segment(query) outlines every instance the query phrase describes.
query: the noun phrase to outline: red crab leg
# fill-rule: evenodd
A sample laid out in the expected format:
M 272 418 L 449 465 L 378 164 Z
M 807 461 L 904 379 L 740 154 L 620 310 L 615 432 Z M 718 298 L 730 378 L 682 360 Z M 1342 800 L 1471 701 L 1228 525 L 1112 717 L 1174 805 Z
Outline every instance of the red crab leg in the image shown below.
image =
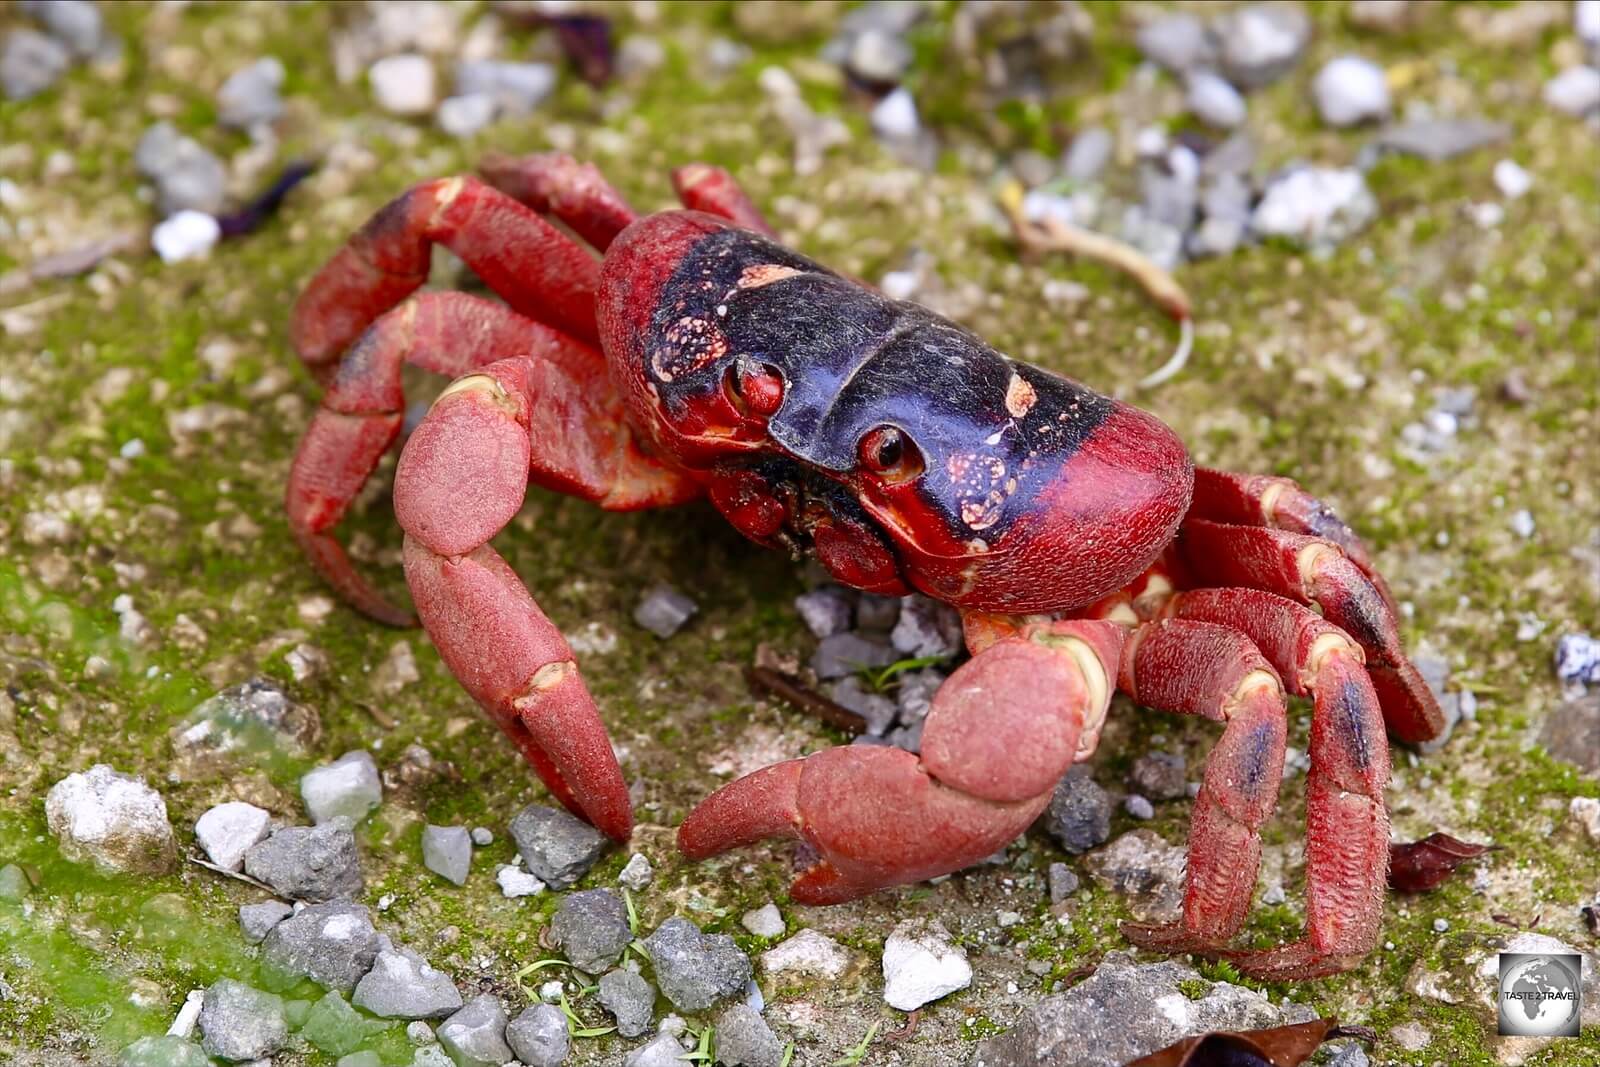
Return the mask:
M 854 746 L 835 748 L 765 768 L 723 787 L 696 807 L 679 829 L 679 847 L 690 859 L 700 859 L 768 837 L 804 839 L 821 858 L 791 885 L 791 898 L 805 904 L 839 903 L 888 886 L 923 880 L 976 863 L 1021 834 L 1048 803 L 1057 780 L 1080 753 L 1080 735 L 1088 725 L 1097 730 L 1108 703 L 1124 632 L 1116 624 L 1081 620 L 1025 627 L 1019 634 L 994 643 L 956 671 L 936 693 L 924 729 L 921 756 L 893 748 Z
M 1247 636 L 1229 627 L 1180 618 L 1143 623 L 1130 639 L 1122 663 L 1119 687 L 1144 706 L 1223 721 L 1226 727 L 1208 759 L 1192 815 L 1182 918 L 1168 925 L 1123 924 L 1124 936 L 1141 947 L 1166 952 L 1213 951 L 1239 931 L 1246 919 L 1260 859 L 1259 830 L 1276 805 L 1285 752 L 1286 721 L 1283 689 L 1277 674 Z
M 632 829 L 627 790 L 604 728 L 564 638 L 537 605 L 513 570 L 486 542 L 519 511 L 529 479 L 610 506 L 648 506 L 682 501 L 699 493 L 697 484 L 639 452 L 628 438 L 618 399 L 611 393 L 596 395 L 555 363 L 534 357 L 500 360 L 456 381 L 443 392 L 406 444 L 397 467 L 394 495 L 396 516 L 405 531 L 405 573 L 421 620 L 453 675 L 515 741 L 561 802 L 612 837 L 624 841 Z
M 525 206 L 472 177 L 455 177 L 419 183 L 377 212 L 317 273 L 299 298 L 291 315 L 290 334 L 294 348 L 318 380 L 327 380 L 339 355 L 382 313 L 416 290 L 427 279 L 432 244 L 443 244 L 456 254 L 516 311 L 547 322 L 589 344 L 599 344 L 593 309 L 599 268 L 596 259 Z
M 1241 586 L 1279 593 L 1303 604 L 1316 605 L 1325 617 L 1353 637 L 1366 653 L 1368 670 L 1379 697 L 1388 729 L 1402 741 L 1417 743 L 1435 739 L 1444 729 L 1444 719 L 1436 699 L 1402 649 L 1394 617 L 1379 590 L 1340 548 L 1327 540 L 1264 527 L 1227 525 L 1202 519 L 1185 519 L 1177 544 L 1182 562 L 1197 585 L 1221 587 Z
M 732 176 L 722 168 L 700 163 L 695 163 L 674 169 L 672 176 L 673 184 L 683 205 L 690 210 L 698 210 L 729 219 L 739 226 L 770 237 L 776 235 L 752 200 Z
M 579 161 L 564 153 L 551 152 L 515 157 L 494 153 L 485 156 L 478 167 L 480 175 L 495 188 L 538 212 L 554 215 L 597 250 L 605 252 L 614 237 L 638 216 L 593 164 Z
M 609 390 L 600 353 L 552 329 L 526 319 L 500 304 L 462 293 L 422 293 L 381 315 L 363 334 L 341 362 L 299 446 L 286 487 L 286 510 L 292 531 L 319 573 L 345 600 L 369 616 L 391 625 L 414 625 L 414 617 L 389 602 L 358 573 L 331 531 L 400 432 L 404 406 L 400 369 L 405 362 L 452 377 L 515 352 L 553 360 L 574 375 L 594 381 L 598 389 Z
M 1246 975 L 1269 980 L 1296 980 L 1336 973 L 1355 965 L 1375 947 L 1379 935 L 1388 858 L 1388 819 L 1383 796 L 1390 769 L 1382 716 L 1358 647 L 1344 633 L 1309 610 L 1268 592 L 1240 589 L 1206 589 L 1177 594 L 1165 609 L 1176 618 L 1232 627 L 1249 637 L 1278 671 L 1293 694 L 1314 696 L 1307 795 L 1307 936 L 1298 942 L 1265 951 L 1209 952 L 1232 960 Z M 1248 902 L 1249 885 L 1239 887 Z

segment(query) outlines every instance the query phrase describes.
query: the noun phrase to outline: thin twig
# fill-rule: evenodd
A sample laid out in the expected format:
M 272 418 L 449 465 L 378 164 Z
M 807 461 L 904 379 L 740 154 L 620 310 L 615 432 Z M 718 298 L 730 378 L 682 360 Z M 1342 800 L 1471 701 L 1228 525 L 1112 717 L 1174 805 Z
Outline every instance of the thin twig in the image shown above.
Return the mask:
M 0 296 L 18 291 L 38 281 L 49 279 L 73 277 L 88 272 L 106 258 L 132 251 L 149 251 L 147 231 L 130 229 L 40 258 L 27 265 L 13 269 L 0 276 Z
M 193 854 L 186 856 L 188 861 L 208 870 L 232 879 L 248 884 L 277 896 L 277 891 L 270 885 L 241 872 L 231 870 L 212 863 Z
M 356 701 L 356 706 L 365 712 L 384 729 L 393 730 L 399 725 L 398 721 L 392 716 L 373 705 L 364 702 Z
M 853 735 L 865 734 L 867 725 L 865 718 L 805 686 L 792 676 L 770 668 L 750 666 L 744 672 L 747 684 L 758 693 L 777 697 L 800 710 L 816 716 L 826 723 Z
M 908 1015 L 906 1023 L 900 1028 L 884 1034 L 885 1040 L 896 1043 L 910 1038 L 915 1034 L 920 1020 L 921 1008 L 912 1010 Z

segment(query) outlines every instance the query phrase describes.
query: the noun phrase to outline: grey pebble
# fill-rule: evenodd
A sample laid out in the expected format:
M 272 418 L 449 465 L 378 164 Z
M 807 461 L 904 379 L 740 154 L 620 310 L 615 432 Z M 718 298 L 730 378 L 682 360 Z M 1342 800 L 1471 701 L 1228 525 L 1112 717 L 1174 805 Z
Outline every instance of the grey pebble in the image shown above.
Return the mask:
M 373 756 L 367 750 L 354 750 L 344 754 L 333 762 L 317 767 L 303 775 L 300 781 L 301 797 L 314 824 L 320 825 L 343 819 L 353 825 L 382 804 L 381 778 Z
M 1215 62 L 1215 45 L 1207 28 L 1201 19 L 1192 14 L 1173 14 L 1155 18 L 1139 28 L 1136 35 L 1136 46 L 1143 57 L 1173 73 L 1182 74 Z
M 352 997 L 353 1005 L 383 1018 L 423 1019 L 447 1016 L 462 1006 L 462 999 L 449 975 L 433 967 L 415 951 L 402 947 L 378 952 L 371 969 L 356 985 Z
M 455 88 L 458 95 L 482 94 L 492 98 L 500 111 L 512 116 L 526 115 L 539 106 L 555 88 L 558 78 L 556 69 L 549 64 L 530 62 L 525 63 L 489 60 L 463 60 L 455 67 Z
M 1079 888 L 1080 880 L 1075 872 L 1066 863 L 1057 862 L 1050 864 L 1048 870 L 1048 881 L 1051 904 L 1059 904 Z
M 441 1024 L 437 1031 L 439 1041 L 458 1067 L 498 1067 L 515 1056 L 505 1039 L 505 1032 L 508 1022 L 503 1006 L 496 996 L 486 993 L 475 997 Z
M 118 1056 L 118 1067 L 212 1067 L 213 1061 L 197 1044 L 173 1035 L 143 1037 L 126 1046 Z
M 1351 1041 L 1338 1050 L 1328 1062 L 1326 1067 L 1369 1067 L 1370 1061 L 1365 1050 L 1359 1042 Z
M 1299 61 L 1310 42 L 1312 27 L 1308 16 L 1300 5 L 1289 3 L 1258 3 L 1229 11 L 1215 21 L 1213 28 L 1219 48 L 1222 71 L 1232 83 L 1247 91 L 1270 84 L 1287 74 Z
M 893 629 L 898 619 L 901 606 L 900 598 L 867 593 L 862 593 L 857 602 L 856 610 L 858 627 L 864 630 L 888 632 Z
M 261 125 L 269 125 L 282 116 L 284 108 L 279 92 L 285 77 L 284 67 L 276 57 L 264 57 L 230 75 L 219 89 L 217 96 L 218 120 L 222 125 L 239 130 L 248 130 Z
M 1346 55 L 1333 58 L 1321 68 L 1312 83 L 1312 93 L 1323 122 L 1336 127 L 1347 127 L 1384 118 L 1390 111 L 1390 97 L 1386 73 L 1378 64 L 1359 56 Z
M 383 1067 L 381 1054 L 374 1050 L 361 1050 L 339 1057 L 335 1063 L 335 1067 Z
M 627 1054 L 623 1061 L 623 1067 L 682 1067 L 684 1050 L 675 1037 L 667 1033 L 659 1033 L 652 1040 Z
M 797 596 L 794 600 L 794 605 L 802 620 L 813 635 L 820 639 L 847 631 L 851 625 L 853 610 L 850 600 L 843 591 L 832 587 L 824 587 Z
M 877 29 L 869 29 L 856 37 L 852 43 L 845 64 L 851 74 L 870 85 L 887 86 L 897 84 L 910 66 L 913 58 L 911 47 L 896 34 Z
M 611 889 L 594 889 L 567 894 L 552 919 L 550 928 L 553 942 L 562 949 L 568 960 L 582 972 L 598 974 L 617 963 L 633 938 L 624 903 Z
M 294 702 L 277 682 L 266 678 L 255 678 L 222 690 L 203 701 L 171 731 L 171 741 L 180 766 L 190 772 L 213 769 L 233 755 L 264 751 L 300 755 L 308 751 L 321 734 L 320 716 L 308 706 Z M 162 168 L 170 165 L 174 154 L 181 156 L 186 150 L 173 149 L 178 133 L 169 123 L 159 123 L 146 131 L 135 151 L 135 164 L 140 173 L 153 180 Z M 221 164 L 214 161 L 219 191 L 222 179 Z M 203 152 L 197 144 L 190 142 L 194 149 Z
M 1555 671 L 1559 680 L 1567 684 L 1578 683 L 1585 685 L 1600 684 L 1600 640 L 1583 633 L 1569 633 L 1562 636 L 1557 642 L 1554 658 Z
M 1576 65 L 1567 68 L 1549 80 L 1544 86 L 1543 97 L 1546 104 L 1572 117 L 1581 117 L 1600 109 L 1600 69 L 1590 66 Z
M 866 722 L 866 734 L 876 737 L 884 735 L 893 724 L 897 711 L 896 703 L 881 694 L 866 692 L 858 675 L 851 675 L 833 682 L 828 689 L 829 696 L 841 706 L 861 716 Z
M 635 623 L 663 639 L 670 638 L 683 627 L 698 610 L 698 605 L 689 597 L 669 585 L 657 585 L 646 592 L 634 610 L 633 617 Z
M 597 998 L 602 1007 L 612 1014 L 616 1020 L 618 1032 L 622 1037 L 636 1037 L 642 1035 L 649 1027 L 653 1017 L 655 989 L 646 979 L 630 970 L 611 970 L 600 978 Z
M 1064 176 L 1073 181 L 1084 183 L 1095 181 L 1109 162 L 1114 151 L 1115 143 L 1113 136 L 1105 127 L 1091 126 L 1080 131 L 1073 139 L 1065 154 L 1063 165 Z
M 0 49 L 0 88 L 8 99 L 19 100 L 31 98 L 51 88 L 67 69 L 71 59 L 69 50 L 57 40 L 29 29 L 19 28 L 11 31 Z
M 285 1046 L 289 1037 L 282 998 L 227 978 L 217 981 L 206 990 L 197 1023 L 203 1036 L 202 1046 L 208 1054 L 233 1061 L 251 1060 L 270 1055 Z
M 140 139 L 135 151 L 135 165 L 139 172 L 154 183 L 157 193 L 157 208 L 164 218 L 184 209 L 215 215 L 220 212 L 224 202 L 226 172 L 223 163 L 195 140 L 179 133 L 171 123 L 163 121 L 151 126 Z M 247 711 L 244 716 L 233 716 L 227 706 L 208 707 L 209 701 L 199 707 L 190 719 L 199 720 L 209 713 L 226 716 L 224 726 L 240 734 L 248 733 L 248 724 L 256 718 Z M 218 695 L 226 702 L 235 697 L 249 702 L 251 682 Z M 240 741 L 228 747 L 243 747 L 248 742 Z M 226 745 L 226 738 L 217 738 L 217 745 Z
M 1196 71 L 1188 80 L 1186 92 L 1186 107 L 1198 118 L 1209 125 L 1222 129 L 1231 129 L 1243 124 L 1249 114 L 1244 96 L 1224 79 L 1211 71 Z
M 0 903 L 21 903 L 31 891 L 31 886 L 26 874 L 21 867 L 15 864 L 7 864 L 0 868 Z
M 898 676 L 899 684 L 896 690 L 896 700 L 899 722 L 908 725 L 917 724 L 926 718 L 935 695 L 948 677 L 937 668 L 929 667 L 918 670 L 904 672 Z
M 269 900 L 262 903 L 243 905 L 239 908 L 239 920 L 242 932 L 246 940 L 253 944 L 260 944 L 276 925 L 293 914 L 293 907 L 279 900 Z
M 506 1038 L 518 1060 L 527 1067 L 558 1067 L 567 1057 L 571 1044 L 566 1017 L 557 1006 L 546 1004 L 536 1004 L 527 1008 L 507 1025 Z
M 1137 819 L 1146 820 L 1153 818 L 1155 813 L 1151 802 L 1143 796 L 1138 794 L 1130 794 L 1125 798 L 1124 807 L 1128 814 Z
M 473 846 L 471 835 L 465 827 L 451 827 L 427 825 L 422 832 L 421 847 L 424 866 L 458 886 L 464 884 L 469 873 Z
M 308 977 L 322 986 L 348 994 L 371 967 L 382 945 L 365 906 L 342 902 L 308 906 L 273 927 L 263 942 L 263 963 L 279 978 L 289 984 L 301 977 Z
M 754 1009 L 745 1004 L 735 1004 L 726 1009 L 718 1016 L 714 1029 L 716 1062 L 727 1067 L 778 1067 L 784 1054 L 784 1046 L 765 1021 Z
M 661 991 L 681 1011 L 701 1011 L 719 1000 L 741 994 L 752 973 L 751 962 L 728 935 L 706 935 L 693 923 L 679 916 L 666 921 L 644 941 Z
M 565 889 L 576 883 L 604 853 L 608 840 L 601 832 L 564 810 L 530 804 L 514 817 L 509 828 L 511 837 L 530 871 L 553 889 Z
M 1388 126 L 1380 131 L 1373 143 L 1375 149 L 1420 157 L 1432 161 L 1449 159 L 1508 138 L 1511 131 L 1508 125 L 1474 117 L 1413 120 Z
M 898 657 L 893 649 L 882 641 L 866 638 L 855 632 L 833 634 L 821 640 L 811 660 L 812 669 L 821 680 L 837 679 L 853 674 L 864 667 L 879 668 L 895 662 Z
M 89 0 L 24 0 L 19 6 L 20 10 L 38 20 L 51 36 L 68 46 L 74 55 L 81 59 L 93 58 L 101 49 L 103 38 L 103 20 L 97 5 Z
M 472 136 L 491 124 L 495 118 L 497 107 L 494 97 L 485 93 L 471 93 L 452 96 L 442 101 L 435 112 L 435 119 L 441 130 L 454 137 L 463 138 Z
M 1186 785 L 1186 760 L 1182 755 L 1164 752 L 1149 752 L 1136 759 L 1128 775 L 1128 781 L 1137 791 L 1155 800 L 1170 800 L 1184 796 Z
M 640 892 L 650 885 L 654 876 L 653 868 L 648 858 L 643 853 L 633 853 L 619 874 L 619 882 L 627 888 L 635 892 Z
M 406 1034 L 409 1041 L 414 1045 L 420 1046 L 436 1043 L 437 1039 L 433 1027 L 425 1021 L 418 1020 L 407 1023 Z
M 962 627 L 959 613 L 946 604 L 922 595 L 911 595 L 902 599 L 899 614 L 890 635 L 891 644 L 897 652 L 909 657 L 949 656 L 959 650 L 962 644 Z
M 1047 830 L 1067 852 L 1075 854 L 1086 852 L 1109 839 L 1110 831 L 1111 801 L 1104 789 L 1094 782 L 1088 766 L 1076 765 L 1068 770 L 1056 787 L 1045 817 Z
M 473 827 L 470 833 L 472 842 L 475 846 L 484 847 L 493 843 L 494 839 L 494 834 L 488 829 L 484 827 Z
M 355 897 L 364 890 L 364 882 L 353 832 L 341 822 L 313 827 L 283 827 L 245 852 L 244 872 L 270 886 L 278 894 L 289 899 L 319 902 Z

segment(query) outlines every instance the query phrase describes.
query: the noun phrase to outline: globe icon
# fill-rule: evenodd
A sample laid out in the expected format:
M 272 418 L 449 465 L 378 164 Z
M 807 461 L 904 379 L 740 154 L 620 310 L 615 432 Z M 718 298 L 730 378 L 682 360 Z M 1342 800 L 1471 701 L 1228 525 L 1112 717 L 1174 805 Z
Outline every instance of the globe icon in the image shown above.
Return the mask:
M 1579 977 L 1565 961 L 1546 956 L 1534 956 L 1514 964 L 1502 977 L 1500 1013 L 1505 1032 L 1525 1036 L 1549 1036 L 1572 1032 L 1579 1009 Z

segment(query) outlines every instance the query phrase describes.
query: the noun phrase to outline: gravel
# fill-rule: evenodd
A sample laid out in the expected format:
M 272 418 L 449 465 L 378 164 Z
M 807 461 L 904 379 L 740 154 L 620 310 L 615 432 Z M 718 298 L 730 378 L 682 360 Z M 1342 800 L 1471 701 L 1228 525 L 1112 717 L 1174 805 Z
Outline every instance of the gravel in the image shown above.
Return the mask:
M 843 591 L 833 587 L 825 587 L 796 596 L 794 605 L 802 620 L 813 635 L 820 639 L 847 631 L 851 625 L 853 610 L 850 600 Z
M 1382 66 L 1360 56 L 1346 55 L 1335 58 L 1323 66 L 1313 81 L 1312 92 L 1319 112 L 1324 122 L 1334 127 L 1347 127 L 1382 119 L 1388 115 L 1391 105 L 1387 78 Z
M 457 64 L 455 71 L 455 91 L 460 96 L 483 95 L 493 100 L 498 113 L 515 117 L 529 114 L 548 98 L 558 84 L 557 70 L 549 64 L 494 61 L 490 60 L 466 60 Z
M 1213 31 L 1219 46 L 1222 71 L 1232 83 L 1247 91 L 1262 87 L 1286 75 L 1299 61 L 1310 41 L 1312 29 L 1309 18 L 1298 4 L 1260 3 L 1232 10 L 1214 20 Z
M 214 216 L 222 210 L 224 203 L 226 172 L 222 161 L 193 139 L 179 133 L 171 123 L 163 121 L 151 126 L 142 136 L 136 148 L 134 159 L 137 170 L 156 186 L 158 210 L 164 218 L 186 210 Z
M 619 873 L 618 880 L 621 885 L 635 892 L 641 892 L 651 884 L 654 876 L 653 868 L 648 858 L 643 853 L 633 853 Z
M 309 905 L 275 925 L 263 941 L 262 959 L 265 966 L 278 977 L 290 982 L 299 977 L 307 977 L 325 987 L 349 994 L 371 967 L 380 949 L 380 941 L 365 907 L 345 902 Z
M 784 1046 L 759 1013 L 746 1004 L 736 1004 L 727 1008 L 718 1017 L 714 1027 L 716 1063 L 730 1067 L 779 1067 L 784 1055 Z
M 659 1033 L 652 1040 L 627 1054 L 623 1061 L 623 1067 L 682 1067 L 684 1050 L 675 1037 L 666 1033 Z
M 899 657 L 887 643 L 852 632 L 832 634 L 821 640 L 811 660 L 811 665 L 818 678 L 824 680 L 840 679 L 853 674 L 864 667 L 881 668 L 895 662 Z
M 298 756 L 307 753 L 321 734 L 320 718 L 312 708 L 293 702 L 276 682 L 258 678 L 224 689 L 201 703 L 173 730 L 171 736 L 178 767 L 185 777 L 196 777 L 227 766 L 234 756 L 276 753 Z M 143 153 L 157 126 L 147 133 L 138 150 Z M 144 163 L 138 164 L 142 173 L 146 171 Z
M 1187 769 L 1186 760 L 1183 755 L 1163 752 L 1150 752 L 1136 759 L 1128 775 L 1128 783 L 1140 793 L 1155 800 L 1168 800 L 1181 798 L 1185 795 L 1187 783 L 1186 773 Z
M 433 110 L 437 98 L 436 75 L 433 64 L 426 56 L 414 53 L 404 53 L 380 58 L 368 69 L 368 80 L 376 103 L 383 110 L 396 115 L 411 117 L 425 115 Z
M 91 862 L 103 871 L 148 874 L 168 873 L 177 863 L 177 850 L 164 799 L 138 777 L 120 774 L 107 764 L 96 764 L 85 772 L 70 774 L 52 786 L 46 797 L 45 808 L 49 832 L 57 838 L 64 857 L 75 862 Z
M 252 944 L 260 944 L 278 924 L 293 914 L 293 907 L 281 901 L 271 900 L 260 903 L 243 905 L 239 908 L 239 919 L 241 930 L 246 940 Z
M 741 918 L 741 925 L 752 934 L 758 937 L 769 938 L 781 937 L 787 928 L 781 913 L 775 904 L 769 902 L 761 907 L 746 912 Z
M 850 959 L 848 951 L 837 942 L 817 930 L 803 930 L 763 953 L 759 958 L 763 973 L 771 977 L 812 978 L 831 981 L 841 978 L 849 968 Z
M 608 972 L 601 977 L 598 984 L 597 1001 L 615 1018 L 619 1035 L 625 1037 L 637 1037 L 646 1032 L 652 1020 L 656 992 L 652 984 L 638 974 L 629 970 L 617 969 Z
M 670 638 L 680 630 L 698 610 L 698 605 L 689 597 L 669 585 L 658 585 L 645 592 L 634 610 L 633 617 L 635 623 L 662 639 Z
M 515 816 L 510 825 L 510 834 L 527 867 L 535 876 L 554 889 L 565 889 L 576 883 L 604 853 L 609 841 L 601 832 L 564 810 L 530 804 Z
M 566 1018 L 560 1009 L 553 1005 L 539 1004 L 528 1007 L 506 1026 L 506 1039 L 519 1061 L 527 1067 L 558 1067 L 568 1055 L 571 1045 Z
M 1433 161 L 1442 161 L 1506 139 L 1511 133 L 1510 126 L 1475 117 L 1413 120 L 1385 127 L 1373 142 L 1375 149 L 1415 156 Z
M 662 993 L 681 1011 L 702 1011 L 717 1001 L 743 993 L 752 971 L 750 961 L 727 934 L 706 935 L 693 923 L 678 916 L 666 921 L 643 942 L 653 964 L 656 980 Z
M 181 1037 L 171 1035 L 143 1037 L 125 1047 L 119 1055 L 117 1062 L 120 1067 L 212 1067 L 213 1061 L 199 1046 Z
M 421 847 L 424 866 L 458 886 L 464 884 L 469 874 L 473 845 L 471 834 L 467 828 L 426 825 L 422 833 Z
M 352 826 L 382 803 L 382 783 L 377 766 L 370 752 L 363 750 L 349 751 L 332 763 L 318 767 L 307 773 L 300 779 L 300 791 L 308 813 L 315 824 L 320 825 L 345 819 Z
M 1089 126 L 1075 136 L 1065 154 L 1062 166 L 1063 176 L 1080 184 L 1095 181 L 1110 161 L 1115 147 L 1115 139 L 1108 129 L 1100 126 Z
M 90 59 L 100 52 L 105 43 L 103 19 L 97 5 L 89 0 L 23 0 L 18 6 L 19 10 L 38 20 L 51 36 L 66 45 L 78 59 Z
M 227 870 L 237 871 L 242 869 L 245 852 L 268 835 L 271 828 L 271 815 L 266 810 L 251 804 L 236 801 L 223 803 L 209 809 L 195 822 L 195 833 L 197 841 L 212 863 Z
M 859 80 L 870 85 L 888 86 L 897 84 L 908 70 L 913 58 L 911 47 L 896 34 L 880 29 L 870 29 L 855 37 L 845 62 L 846 69 Z
M 11 30 L 0 50 L 0 88 L 8 99 L 22 101 L 49 90 L 69 67 L 72 57 L 67 47 L 53 38 L 29 29 L 20 28 Z
M 832 700 L 844 708 L 861 716 L 865 721 L 865 731 L 868 736 L 881 737 L 893 726 L 898 710 L 896 702 L 881 694 L 866 691 L 860 678 L 852 674 L 832 683 L 828 688 L 828 694 Z
M 1256 234 L 1287 238 L 1313 249 L 1331 248 L 1359 232 L 1377 217 L 1378 206 L 1361 173 L 1353 168 L 1300 167 L 1280 175 L 1268 185 L 1252 216 L 1251 225 Z
M 1186 93 L 1186 107 L 1200 120 L 1216 128 L 1232 129 L 1243 124 L 1248 116 L 1247 104 L 1243 96 L 1225 79 L 1210 71 L 1201 70 L 1188 77 Z
M 1570 633 L 1562 636 L 1557 642 L 1554 659 L 1555 674 L 1560 681 L 1567 684 L 1600 685 L 1600 640 L 1586 633 Z
M 1175 74 L 1184 74 L 1213 64 L 1216 60 L 1216 45 L 1204 23 L 1198 16 L 1187 14 L 1173 14 L 1155 18 L 1139 28 L 1136 35 L 1136 46 L 1143 57 Z
M 402 947 L 379 952 L 370 971 L 360 979 L 353 992 L 352 1004 L 383 1018 L 423 1019 L 444 1017 L 462 1007 L 462 1000 L 450 976 L 434 968 L 415 951 Z
M 151 246 L 165 264 L 207 258 L 221 237 L 221 227 L 216 218 L 204 212 L 184 209 L 176 212 L 155 226 L 151 234 Z
M 217 95 L 218 121 L 224 126 L 247 131 L 276 121 L 282 116 L 284 107 L 279 92 L 286 76 L 282 62 L 273 57 L 265 57 L 235 72 L 221 85 Z
M 0 903 L 20 904 L 31 892 L 31 886 L 26 874 L 21 867 L 15 864 L 7 864 L 0 868 Z
M 270 886 L 281 896 L 294 900 L 321 902 L 355 897 L 364 890 L 364 881 L 353 832 L 341 822 L 313 827 L 288 827 L 280 829 L 245 852 L 244 867 L 246 873 Z
M 1153 818 L 1155 814 L 1153 806 L 1147 798 L 1138 794 L 1129 794 L 1124 801 L 1124 807 L 1127 813 L 1135 819 L 1146 820 Z
M 514 865 L 502 865 L 497 871 L 496 879 L 503 896 L 510 898 L 518 898 L 536 895 L 544 891 L 547 886 L 538 877 Z
M 563 899 L 550 923 L 551 940 L 564 952 L 568 961 L 581 971 L 591 974 L 598 974 L 617 963 L 632 940 L 632 936 L 624 901 L 611 889 L 594 889 L 569 894 Z
M 1172 845 L 1151 830 L 1141 829 L 1124 833 L 1106 847 L 1086 854 L 1083 862 L 1091 877 L 1102 886 L 1128 898 L 1129 910 L 1140 921 L 1172 921 L 1181 913 L 1186 852 L 1183 847 Z
M 897 623 L 902 603 L 902 598 L 863 593 L 858 598 L 856 609 L 858 627 L 862 630 L 886 633 L 890 632 Z
M 892 647 L 904 656 L 916 658 L 953 655 L 963 647 L 962 625 L 958 611 L 945 604 L 922 595 L 911 595 L 902 600 L 900 612 L 891 632 L 890 638 Z
M 882 960 L 885 985 L 884 998 L 889 1005 L 903 1011 L 911 1011 L 969 985 L 973 974 L 964 950 L 952 942 L 948 930 L 939 922 L 908 918 L 897 925 L 886 940 Z
M 1562 112 L 1575 117 L 1581 117 L 1600 109 L 1600 69 L 1588 66 L 1573 66 L 1564 70 L 1546 83 L 1543 90 L 1543 98 L 1546 104 Z
M 1052 904 L 1059 904 L 1078 890 L 1080 881 L 1076 873 L 1065 863 L 1051 863 L 1048 869 L 1049 896 Z
M 436 111 L 435 118 L 441 130 L 452 136 L 463 138 L 473 136 L 491 124 L 495 119 L 497 107 L 494 97 L 484 92 L 452 96 L 442 101 Z
M 203 1037 L 202 1048 L 210 1055 L 237 1062 L 269 1056 L 287 1045 L 288 1033 L 283 1000 L 276 995 L 258 990 L 235 980 L 223 978 L 206 990 L 198 1024 Z
M 505 1039 L 505 1032 L 508 1022 L 504 1008 L 496 996 L 486 993 L 475 997 L 441 1024 L 437 1031 L 439 1042 L 459 1067 L 498 1067 L 515 1056 Z
M 1109 796 L 1092 778 L 1092 773 L 1086 765 L 1076 765 L 1068 770 L 1057 786 L 1045 816 L 1046 829 L 1068 853 L 1077 854 L 1085 852 L 1109 840 L 1112 803 Z

